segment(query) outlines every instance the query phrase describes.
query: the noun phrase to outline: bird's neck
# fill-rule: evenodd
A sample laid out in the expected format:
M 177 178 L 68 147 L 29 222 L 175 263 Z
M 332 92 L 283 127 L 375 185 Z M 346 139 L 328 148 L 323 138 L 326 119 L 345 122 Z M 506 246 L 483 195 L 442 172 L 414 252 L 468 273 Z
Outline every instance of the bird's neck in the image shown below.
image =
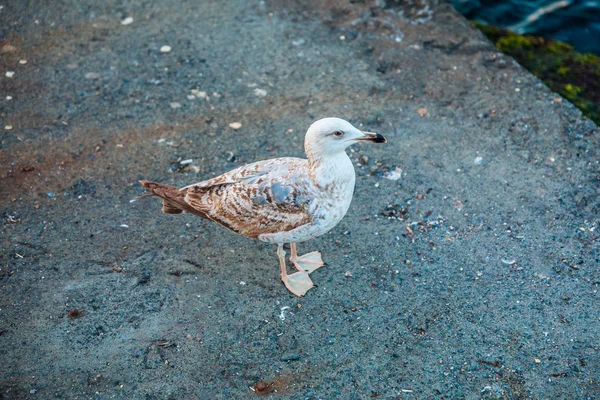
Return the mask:
M 322 190 L 328 189 L 335 190 L 347 190 L 354 191 L 355 173 L 352 162 L 345 152 L 343 151 L 336 154 L 321 155 L 317 154 L 310 154 L 308 158 L 310 171 L 310 178 L 315 186 Z

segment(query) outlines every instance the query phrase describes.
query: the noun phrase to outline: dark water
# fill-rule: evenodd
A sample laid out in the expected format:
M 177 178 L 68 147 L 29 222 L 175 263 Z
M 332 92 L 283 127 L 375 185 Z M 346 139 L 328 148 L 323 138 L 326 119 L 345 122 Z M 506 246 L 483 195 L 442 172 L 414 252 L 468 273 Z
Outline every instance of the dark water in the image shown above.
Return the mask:
M 521 34 L 529 34 L 546 37 L 550 37 L 573 45 L 579 52 L 600 54 L 600 0 L 577 1 L 573 0 L 539 0 L 535 1 L 519 0 L 493 1 L 479 0 L 450 0 L 451 4 L 460 12 L 468 18 L 510 29 Z

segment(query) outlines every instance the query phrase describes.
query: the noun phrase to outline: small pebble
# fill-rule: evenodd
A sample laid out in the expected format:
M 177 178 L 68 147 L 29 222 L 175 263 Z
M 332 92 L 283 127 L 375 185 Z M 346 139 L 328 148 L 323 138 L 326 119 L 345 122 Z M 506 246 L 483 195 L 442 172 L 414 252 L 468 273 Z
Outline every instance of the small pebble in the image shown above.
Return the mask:
M 172 50 L 171 46 L 165 45 L 160 48 L 160 52 L 163 53 L 167 53 L 171 51 Z
M 84 76 L 86 79 L 90 79 L 91 80 L 100 78 L 100 74 L 96 72 L 89 72 L 84 75 Z
M 254 94 L 258 97 L 265 97 L 267 95 L 267 91 L 263 89 L 256 88 L 255 90 L 254 88 Z
M 397 167 L 395 170 L 386 172 L 383 177 L 391 180 L 398 180 L 402 178 L 403 171 L 401 168 Z
M 5 44 L 0 50 L 3 53 L 12 53 L 18 50 L 17 49 L 15 46 L 9 44 Z
M 56 193 L 51 192 L 47 192 L 47 196 L 52 198 L 53 197 L 57 196 L 54 194 Z
M 5 125 L 4 129 L 8 131 L 8 130 L 12 130 L 13 126 L 12 128 L 12 125 Z
M 290 354 L 286 354 L 282 355 L 281 360 L 282 361 L 292 361 L 299 360 L 299 355 L 295 353 L 288 353 Z
M 19 59 L 19 64 L 23 65 L 27 64 L 27 60 L 25 59 L 21 59 L 20 61 Z
M 7 95 L 6 98 L 7 101 L 9 101 L 13 99 L 13 97 L 9 95 Z
M 127 17 L 121 21 L 121 24 L 124 25 L 129 25 L 134 22 L 134 19 L 131 17 Z
M 481 157 L 476 157 L 474 160 L 474 164 L 477 165 L 481 165 L 483 161 L 483 158 Z
M 170 107 L 174 109 L 181 108 L 181 104 L 177 102 L 171 102 L 170 105 Z
M 15 74 L 15 72 L 13 71 L 7 71 L 5 74 L 5 76 L 9 78 L 13 78 Z
M 229 127 L 233 129 L 233 130 L 237 130 L 241 128 L 242 126 L 243 125 L 239 122 L 233 122 L 229 124 Z

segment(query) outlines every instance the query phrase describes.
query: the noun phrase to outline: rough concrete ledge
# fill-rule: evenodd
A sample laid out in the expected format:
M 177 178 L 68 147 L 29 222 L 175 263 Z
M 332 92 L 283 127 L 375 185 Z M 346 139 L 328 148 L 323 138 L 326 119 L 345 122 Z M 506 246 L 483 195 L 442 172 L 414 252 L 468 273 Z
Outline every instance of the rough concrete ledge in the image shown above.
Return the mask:
M 446 4 L 429 1 L 203 1 L 64 1 L 56 2 L 6 2 L 0 13 L 0 163 L 0 199 L 3 215 L 0 263 L 0 392 L 5 399 L 243 399 L 256 397 L 302 399 L 593 399 L 600 393 L 600 289 L 600 168 L 598 127 L 493 46 Z M 349 215 L 330 234 L 301 246 L 301 251 L 320 249 L 329 265 L 313 275 L 319 287 L 298 301 L 279 282 L 275 250 L 190 216 L 170 217 L 159 213 L 160 205 L 151 199 L 129 202 L 143 192 L 136 180 L 145 178 L 183 186 L 255 160 L 279 156 L 303 156 L 302 135 L 311 122 L 323 116 L 339 116 L 387 136 L 389 145 L 355 147 L 351 155 L 357 170 L 357 190 Z M 180 159 L 194 162 L 183 169 Z

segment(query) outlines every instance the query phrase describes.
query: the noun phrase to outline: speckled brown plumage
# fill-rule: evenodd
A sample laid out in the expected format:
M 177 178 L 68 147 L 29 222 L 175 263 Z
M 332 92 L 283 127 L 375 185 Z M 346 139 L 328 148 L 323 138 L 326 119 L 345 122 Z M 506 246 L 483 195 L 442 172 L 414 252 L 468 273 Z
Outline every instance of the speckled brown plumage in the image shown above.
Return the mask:
M 163 213 L 174 214 L 184 211 L 207 218 L 235 232 L 251 238 L 258 238 L 259 235 L 287 231 L 308 223 L 311 219 L 308 213 L 309 195 L 314 189 L 307 176 L 307 160 L 296 158 L 282 158 L 258 162 L 241 167 L 209 180 L 203 181 L 180 189 L 170 186 L 147 181 L 140 181 L 151 193 L 163 199 Z M 298 182 L 306 182 L 299 186 Z

